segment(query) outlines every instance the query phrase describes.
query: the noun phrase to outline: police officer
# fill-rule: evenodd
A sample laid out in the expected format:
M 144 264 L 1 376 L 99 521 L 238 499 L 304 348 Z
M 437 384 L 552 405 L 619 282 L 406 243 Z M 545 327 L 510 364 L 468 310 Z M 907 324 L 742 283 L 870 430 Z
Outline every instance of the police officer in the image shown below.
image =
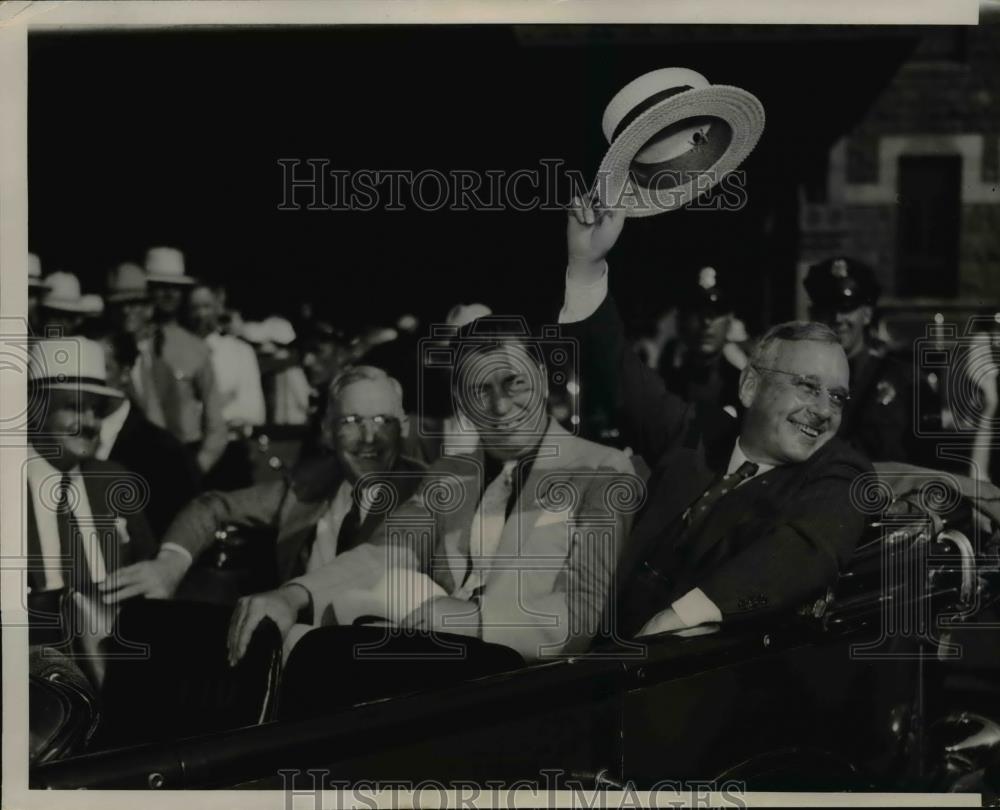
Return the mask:
M 737 416 L 739 378 L 741 370 L 746 363 L 746 356 L 737 344 L 730 340 L 734 324 L 734 311 L 728 291 L 721 274 L 713 267 L 703 267 L 691 282 L 682 287 L 678 308 L 678 338 L 666 344 L 660 358 L 659 370 L 669 389 L 687 401 L 722 408 Z
M 811 318 L 828 324 L 836 331 L 850 363 L 851 398 L 843 415 L 839 435 L 875 461 L 911 461 L 914 451 L 915 434 L 912 424 L 912 367 L 889 354 L 887 346 L 870 333 L 880 289 L 870 266 L 852 258 L 835 257 L 811 266 L 805 280 L 805 287 L 811 301 Z

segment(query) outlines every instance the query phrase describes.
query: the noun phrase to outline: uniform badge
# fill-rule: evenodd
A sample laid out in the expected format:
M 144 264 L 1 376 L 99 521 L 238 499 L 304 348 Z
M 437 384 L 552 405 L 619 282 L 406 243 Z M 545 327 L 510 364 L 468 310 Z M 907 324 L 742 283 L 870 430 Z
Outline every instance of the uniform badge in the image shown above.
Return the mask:
M 700 287 L 707 290 L 715 287 L 717 283 L 716 269 L 712 267 L 704 267 L 699 271 L 698 284 Z
M 832 263 L 831 270 L 831 274 L 836 278 L 843 279 L 848 277 L 848 266 L 845 259 L 837 259 Z
M 896 397 L 897 393 L 895 388 L 888 380 L 880 380 L 877 384 L 876 390 L 877 394 L 877 401 L 882 405 L 889 405 Z

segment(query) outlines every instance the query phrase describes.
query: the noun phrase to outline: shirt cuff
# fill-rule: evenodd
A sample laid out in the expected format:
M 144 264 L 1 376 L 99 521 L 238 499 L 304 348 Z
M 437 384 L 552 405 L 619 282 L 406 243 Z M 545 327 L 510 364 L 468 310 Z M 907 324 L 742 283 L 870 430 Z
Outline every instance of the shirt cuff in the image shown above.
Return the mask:
M 187 558 L 189 565 L 193 563 L 193 557 L 190 551 L 184 547 L 176 543 L 170 542 L 165 542 L 160 545 L 160 550 L 167 550 L 176 552 L 182 554 Z
M 608 264 L 604 262 L 603 271 L 600 277 L 592 282 L 583 282 L 571 279 L 567 268 L 565 287 L 564 302 L 558 318 L 558 322 L 567 324 L 582 321 L 591 316 L 600 306 L 608 294 Z
M 715 603 L 710 599 L 698 588 L 694 588 L 677 600 L 672 603 L 671 607 L 685 626 L 692 627 L 707 623 L 718 623 L 722 621 L 722 615 Z

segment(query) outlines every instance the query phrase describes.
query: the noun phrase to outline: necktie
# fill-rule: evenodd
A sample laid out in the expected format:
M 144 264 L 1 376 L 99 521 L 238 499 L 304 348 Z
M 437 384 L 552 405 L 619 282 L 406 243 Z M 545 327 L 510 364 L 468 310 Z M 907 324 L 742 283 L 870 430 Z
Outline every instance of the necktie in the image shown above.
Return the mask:
M 157 392 L 153 369 L 153 359 L 151 343 L 147 340 L 140 343 L 140 350 L 136 365 L 137 372 L 133 372 L 133 382 L 137 390 L 140 407 L 148 419 L 156 425 L 162 428 L 166 427 L 165 415 Z
M 689 529 L 701 522 L 719 500 L 745 480 L 753 477 L 759 469 L 759 465 L 753 462 L 745 461 L 734 471 L 721 478 L 703 492 L 699 499 L 692 504 L 685 517 L 685 525 Z
M 506 520 L 506 509 L 512 490 L 512 479 L 516 461 L 507 461 L 498 475 L 485 489 L 471 527 L 469 550 L 468 572 L 464 583 L 453 596 L 467 600 L 479 597 L 484 585 L 488 563 L 494 556 L 500 540 Z
M 361 525 L 360 512 L 361 493 L 355 490 L 352 494 L 350 509 L 343 519 L 338 533 L 336 545 L 336 554 L 338 555 L 356 546 L 358 533 Z
M 56 509 L 57 522 L 61 553 L 71 558 L 70 569 L 69 586 L 81 592 L 85 591 L 91 584 L 90 574 L 81 532 L 71 507 L 76 496 L 70 496 L 73 485 L 69 473 L 64 473 L 60 481 Z

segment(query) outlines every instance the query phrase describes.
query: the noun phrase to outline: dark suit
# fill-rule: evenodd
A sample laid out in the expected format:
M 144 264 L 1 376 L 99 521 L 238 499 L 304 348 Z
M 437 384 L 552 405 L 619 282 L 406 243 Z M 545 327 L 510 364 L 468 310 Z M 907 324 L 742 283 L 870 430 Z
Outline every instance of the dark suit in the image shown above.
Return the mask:
M 105 566 L 108 572 L 133 563 L 155 557 L 159 547 L 142 511 L 133 511 L 129 493 L 135 486 L 128 479 L 134 475 L 115 462 L 92 459 L 81 464 L 80 469 L 95 525 L 107 528 L 99 531 Z M 45 589 L 44 568 L 33 499 L 29 491 L 26 501 L 26 534 L 28 565 L 28 583 L 34 592 Z M 62 549 L 62 554 L 70 554 L 69 549 Z M 88 527 L 80 526 L 82 532 Z
M 738 422 L 722 411 L 688 405 L 666 390 L 661 378 L 628 349 L 617 308 L 609 296 L 595 313 L 581 323 L 564 325 L 564 334 L 580 340 L 583 396 L 590 392 L 617 405 L 625 439 L 653 468 L 648 485 L 649 496 L 622 557 L 617 584 L 616 623 L 619 634 L 633 635 L 647 620 L 693 588 L 700 588 L 718 607 L 725 621 L 795 607 L 834 581 L 849 560 L 864 527 L 864 516 L 852 507 L 848 491 L 857 476 L 872 469 L 868 461 L 835 437 L 803 463 L 780 466 L 751 479 L 718 501 L 707 517 L 686 530 L 683 517 L 686 510 L 726 469 L 739 432 Z
M 259 484 L 231 492 L 208 492 L 196 498 L 174 520 L 163 539 L 187 548 L 195 559 L 211 545 L 217 530 L 231 524 L 246 528 L 270 528 L 276 531 L 276 570 L 278 581 L 283 582 L 304 573 L 316 534 L 317 523 L 329 507 L 329 498 L 335 495 L 345 478 L 336 458 L 328 457 L 300 465 L 288 478 Z M 386 475 L 386 482 L 397 488 L 396 503 L 403 503 L 411 496 L 420 482 L 425 468 L 423 464 L 400 456 L 394 469 Z M 368 540 L 381 523 L 385 515 L 370 513 L 347 546 L 336 549 L 338 554 Z
M 180 510 L 198 494 L 199 473 L 189 453 L 175 436 L 150 422 L 136 405 L 132 405 L 123 425 L 110 450 L 109 459 L 142 476 L 149 485 L 149 501 L 144 511 L 154 534 L 160 538 Z

